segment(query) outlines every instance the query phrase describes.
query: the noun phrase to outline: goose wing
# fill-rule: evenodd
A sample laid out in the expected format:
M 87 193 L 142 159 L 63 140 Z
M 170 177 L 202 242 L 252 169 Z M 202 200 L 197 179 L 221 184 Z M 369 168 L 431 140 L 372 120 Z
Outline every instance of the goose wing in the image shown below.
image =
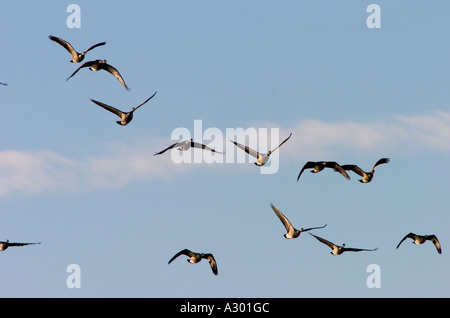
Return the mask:
M 356 165 L 352 165 L 351 164 L 347 165 L 342 165 L 341 168 L 345 170 L 350 170 L 354 172 L 362 177 L 364 177 L 366 174 L 363 170 Z
M 350 180 L 350 178 L 348 174 L 346 173 L 345 169 L 336 162 L 332 161 L 327 161 L 329 162 L 323 162 L 324 166 L 327 167 L 335 169 L 333 170 L 340 173 L 348 180 Z
M 98 43 L 90 47 L 86 50 L 82 53 L 86 53 L 91 50 L 99 46 L 105 45 L 107 43 L 105 42 L 102 42 Z
M 207 254 L 204 254 L 203 258 L 207 259 L 209 263 L 213 273 L 215 274 L 213 275 L 218 275 L 218 272 L 217 263 L 213 255 L 209 253 L 205 253 Z
M 49 40 L 50 38 L 53 42 L 54 41 L 62 46 L 71 54 L 73 58 L 76 58 L 78 54 L 71 44 L 68 42 L 60 38 L 50 35 L 49 36 Z
M 314 237 L 319 241 L 328 246 L 332 249 L 337 246 L 337 245 L 325 239 L 310 233 L 308 233 Z
M 304 170 L 312 168 L 314 168 L 314 167 L 316 163 L 317 162 L 309 161 L 303 166 L 303 167 L 299 173 L 298 178 L 297 176 L 297 181 L 298 181 L 300 177 L 304 171 Z
M 382 158 L 378 160 L 373 166 L 371 170 L 373 173 L 374 168 L 379 165 L 381 164 L 385 164 L 389 162 L 391 160 L 388 158 Z
M 81 68 L 93 66 L 92 65 L 97 62 L 95 61 L 89 61 L 84 63 L 76 69 L 66 80 L 67 81 L 77 73 Z
M 443 253 L 442 252 L 441 245 L 438 239 L 435 235 L 428 235 L 426 239 L 432 241 L 432 242 L 435 246 L 439 254 Z
M 203 144 L 191 141 L 191 147 L 202 149 L 204 149 L 208 150 L 212 152 L 214 152 L 221 153 Z
M 398 244 L 396 248 L 398 249 L 402 242 L 408 238 L 410 238 L 414 240 L 416 235 L 417 234 L 415 234 L 411 232 L 406 235 L 405 236 Z
M 154 154 L 155 155 L 159 155 L 167 151 L 168 150 L 178 146 L 181 143 L 174 143 L 163 150 Z
M 184 249 L 182 250 L 177 253 L 169 260 L 168 264 L 169 264 L 175 259 L 179 256 L 181 255 L 185 255 L 189 257 L 191 257 L 196 254 L 195 253 L 187 249 Z
M 131 112 L 133 112 L 146 103 L 156 95 L 156 91 L 154 94 L 147 99 L 142 103 L 137 106 L 133 107 L 131 110 Z
M 118 109 L 112 106 L 110 106 L 101 102 L 97 101 L 93 99 L 90 99 L 91 101 L 107 110 L 115 114 L 121 118 L 124 113 Z
M 41 244 L 41 242 L 28 243 L 14 242 L 8 242 L 8 246 L 21 246 L 30 245 L 37 244 Z M 2 243 L 4 243 L 3 241 Z
M 341 249 L 345 252 L 346 251 L 354 252 L 367 251 L 374 251 L 378 249 L 379 248 L 370 249 L 354 248 L 350 248 L 344 247 Z
M 127 90 L 128 90 L 128 88 L 124 80 L 118 70 L 114 67 L 106 63 L 103 64 L 102 68 L 110 73 L 118 79 Z
M 232 142 L 238 147 L 240 148 L 250 155 L 256 158 L 258 158 L 259 153 L 256 151 L 252 149 L 247 146 L 245 146 L 236 142 L 232 140 L 229 140 Z
M 294 228 L 290 222 L 287 217 L 284 216 L 281 211 L 280 211 L 271 203 L 270 205 L 273 210 L 280 220 L 286 229 L 288 233 L 294 230 Z
M 301 230 L 304 232 L 309 231 L 315 229 L 319 229 L 323 228 L 327 226 L 327 224 L 323 225 L 325 226 L 315 227 L 308 228 Z
M 288 140 L 289 140 L 292 135 L 292 133 L 290 133 L 290 135 L 281 143 L 271 151 L 271 153 L 273 152 L 280 147 Z

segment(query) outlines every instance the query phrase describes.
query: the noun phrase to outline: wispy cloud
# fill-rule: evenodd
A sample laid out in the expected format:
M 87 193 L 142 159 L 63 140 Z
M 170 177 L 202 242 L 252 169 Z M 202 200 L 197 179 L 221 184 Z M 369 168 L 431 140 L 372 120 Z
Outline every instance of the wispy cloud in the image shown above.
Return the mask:
M 104 148 L 100 155 L 82 155 L 75 158 L 51 150 L 33 151 L 24 151 L 10 150 L 0 151 L 0 197 L 16 193 L 32 194 L 55 190 L 81 191 L 102 188 L 119 188 L 136 181 L 145 182 L 173 178 L 189 169 L 199 166 L 194 164 L 174 164 L 169 153 L 164 157 L 154 157 L 149 146 L 149 140 L 156 141 L 157 137 L 149 137 L 130 145 L 118 144 Z M 317 120 L 302 120 L 292 128 L 280 127 L 279 137 L 283 138 L 293 131 L 292 139 L 284 145 L 279 159 L 298 162 L 299 158 L 311 159 L 342 154 L 370 154 L 377 155 L 414 154 L 428 152 L 450 153 L 450 113 L 442 112 L 434 112 L 419 116 L 396 116 L 373 122 L 356 122 L 348 121 L 331 123 Z M 279 127 L 272 123 L 260 123 L 260 127 Z M 230 143 L 225 138 L 223 144 Z M 161 143 L 162 147 L 167 145 Z

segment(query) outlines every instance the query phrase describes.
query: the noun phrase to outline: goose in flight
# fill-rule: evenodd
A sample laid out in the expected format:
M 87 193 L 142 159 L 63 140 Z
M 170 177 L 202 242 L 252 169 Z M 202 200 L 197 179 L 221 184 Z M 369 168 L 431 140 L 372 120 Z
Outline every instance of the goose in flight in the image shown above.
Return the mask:
M 133 118 L 133 112 L 146 103 L 152 98 L 155 96 L 156 92 L 154 94 L 147 99 L 142 103 L 137 106 L 133 107 L 129 112 L 124 112 L 114 107 L 110 106 L 98 101 L 91 99 L 91 101 L 109 111 L 115 114 L 120 117 L 121 121 L 116 121 L 117 124 L 124 126 L 128 124 Z
M 292 135 L 292 132 L 284 141 L 272 150 L 265 154 L 262 154 L 248 147 L 238 143 L 232 140 L 229 140 L 232 142 L 238 147 L 240 148 L 250 155 L 256 158 L 257 158 L 257 160 L 254 164 L 258 166 L 262 166 L 266 164 L 269 160 L 271 154 L 288 140 Z
M 124 87 L 128 90 L 129 90 L 124 80 L 118 70 L 114 67 L 108 64 L 106 60 L 92 60 L 94 61 L 89 61 L 84 63 L 73 72 L 66 80 L 67 81 L 72 77 L 82 68 L 89 67 L 90 71 L 95 71 L 104 70 L 110 73 L 117 78 Z
M 311 172 L 313 173 L 317 173 L 321 171 L 325 168 L 331 168 L 340 173 L 348 180 L 350 180 L 350 178 L 346 172 L 338 163 L 330 161 L 324 161 L 318 162 L 308 161 L 303 167 L 300 172 L 297 178 L 297 182 L 304 171 L 304 170 L 312 168 Z
M 306 228 L 306 229 L 302 228 L 298 229 L 294 228 L 288 218 L 283 215 L 273 204 L 269 204 L 275 213 L 281 221 L 286 229 L 287 233 L 283 235 L 286 239 L 290 239 L 297 238 L 302 232 L 311 231 L 309 230 L 324 228 L 326 225 L 319 227 Z
M 169 146 L 163 150 L 154 154 L 155 155 L 153 156 L 162 154 L 168 150 L 179 147 L 178 148 L 178 150 L 182 151 L 186 151 L 191 148 L 196 148 L 208 150 L 212 152 L 218 153 L 221 154 L 221 152 L 219 152 L 203 144 L 192 141 L 194 140 L 192 139 L 189 140 L 187 140 L 175 143 Z
M 84 60 L 85 56 L 86 53 L 91 50 L 99 46 L 105 45 L 107 43 L 105 42 L 101 42 L 94 45 L 88 48 L 88 49 L 81 53 L 77 52 L 70 43 L 60 38 L 50 35 L 49 34 L 49 38 L 62 46 L 72 55 L 72 59 L 70 62 L 74 63 L 78 63 Z
M 217 263 L 213 255 L 209 253 L 196 253 L 191 251 L 187 249 L 183 249 L 185 250 L 182 250 L 176 254 L 169 260 L 168 264 L 169 264 L 180 255 L 185 255 L 189 257 L 190 258 L 186 260 L 190 263 L 193 264 L 200 262 L 203 259 L 207 259 L 214 274 L 214 275 L 218 275 Z
M 317 236 L 310 233 L 308 233 L 317 239 L 319 241 L 330 247 L 332 250 L 331 254 L 335 255 L 339 255 L 343 253 L 348 251 L 352 252 L 367 251 L 374 251 L 378 249 L 379 248 L 371 249 L 349 248 L 345 247 L 345 243 L 340 246 L 333 243 L 327 240 Z
M 405 239 L 410 238 L 412 239 L 414 244 L 422 244 L 426 242 L 426 241 L 430 241 L 434 244 L 436 248 L 438 253 L 441 254 L 442 252 L 441 245 L 438 239 L 435 235 L 418 235 L 411 232 L 412 233 L 407 234 L 399 243 L 396 248 L 398 249 L 401 244 Z
M 373 166 L 370 172 L 366 172 L 364 171 L 356 165 L 342 165 L 341 167 L 345 170 L 350 170 L 354 172 L 362 177 L 363 178 L 359 180 L 361 183 L 369 183 L 372 179 L 374 175 L 375 170 L 373 169 L 377 166 L 381 164 L 385 164 L 389 162 L 391 160 L 388 158 L 382 158 L 377 161 Z
M 4 251 L 5 250 L 9 247 L 22 246 L 36 244 L 41 244 L 40 242 L 34 243 L 25 243 L 9 242 L 9 240 L 5 240 L 7 241 L 0 241 L 0 251 Z
M 0 85 L 7 86 L 9 84 L 1 82 L 0 81 Z

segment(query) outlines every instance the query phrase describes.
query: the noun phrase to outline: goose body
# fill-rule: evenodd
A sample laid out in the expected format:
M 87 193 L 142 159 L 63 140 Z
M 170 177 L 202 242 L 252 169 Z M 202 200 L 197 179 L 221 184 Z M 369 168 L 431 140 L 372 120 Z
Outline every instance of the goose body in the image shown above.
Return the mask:
M 303 172 L 307 169 L 314 169 L 310 171 L 313 173 L 317 173 L 325 169 L 326 168 L 331 168 L 340 173 L 348 180 L 350 180 L 350 178 L 344 169 L 337 163 L 333 161 L 320 161 L 318 162 L 308 161 L 303 167 L 298 175 L 297 180 L 298 181 Z
M 350 170 L 356 173 L 362 177 L 362 179 L 358 180 L 362 183 L 369 183 L 373 178 L 375 170 L 374 168 L 379 165 L 387 163 L 391 160 L 388 158 L 382 158 L 377 161 L 373 166 L 369 172 L 366 172 L 360 168 L 356 165 L 348 164 L 350 165 L 342 165 L 341 167 L 345 170 Z
M 379 248 L 371 249 L 351 248 L 346 247 L 345 244 L 339 245 L 337 245 L 325 239 L 315 235 L 308 233 L 314 237 L 319 241 L 324 244 L 328 246 L 332 249 L 331 254 L 336 255 L 340 255 L 344 253 L 349 251 L 351 252 L 370 251 L 374 251 L 378 249 Z
M 169 264 L 180 255 L 185 255 L 189 257 L 190 258 L 186 260 L 190 263 L 193 264 L 199 263 L 202 259 L 207 259 L 210 265 L 212 271 L 214 275 L 218 275 L 218 270 L 216 261 L 214 257 L 211 253 L 199 253 L 193 252 L 187 249 L 183 249 L 177 253 L 169 260 L 168 264 Z
M 117 115 L 120 119 L 120 120 L 115 122 L 118 124 L 124 126 L 128 124 L 133 118 L 133 113 L 140 107 L 146 103 L 156 95 L 156 91 L 155 93 L 143 102 L 137 106 L 133 107 L 129 112 L 124 112 L 112 106 L 110 106 L 101 102 L 91 99 L 91 101 L 105 109 Z
M 416 244 L 418 245 L 423 244 L 427 241 L 431 241 L 435 246 L 438 253 L 441 254 L 442 250 L 441 245 L 438 239 L 435 235 L 418 235 L 414 233 L 410 232 L 412 233 L 407 234 L 398 244 L 396 248 L 398 249 L 400 245 L 401 245 L 403 241 L 409 238 L 413 240 L 412 243 Z
M 269 160 L 271 154 L 288 140 L 292 135 L 292 132 L 283 142 L 273 149 L 267 153 L 265 154 L 260 153 L 248 147 L 238 143 L 232 140 L 229 140 L 233 143 L 238 147 L 243 150 L 250 155 L 256 158 L 257 160 L 254 164 L 258 166 L 262 166 L 266 164 Z
M 86 50 L 80 53 L 76 51 L 70 43 L 60 38 L 50 35 L 49 34 L 49 39 L 59 44 L 65 48 L 72 56 L 72 58 L 70 62 L 75 63 L 79 63 L 84 60 L 85 56 L 86 53 L 95 48 L 106 44 L 106 42 L 101 42 L 94 45 L 90 47 Z
M 23 243 L 13 242 L 9 242 L 9 240 L 5 240 L 7 241 L 0 241 L 0 251 L 3 251 L 10 247 L 23 246 L 28 245 L 41 244 L 40 242 L 32 243 Z
M 301 233 L 315 229 L 324 228 L 326 225 L 320 227 L 304 228 L 296 229 L 291 223 L 288 219 L 288 218 L 284 216 L 282 212 L 277 209 L 272 203 L 271 207 L 280 220 L 284 226 L 287 232 L 284 236 L 287 239 L 291 239 L 299 237 Z
M 123 78 L 117 69 L 109 64 L 108 64 L 106 60 L 96 60 L 92 61 L 89 61 L 84 63 L 73 72 L 66 80 L 67 81 L 77 73 L 80 69 L 88 67 L 91 71 L 95 71 L 104 70 L 108 72 L 118 79 L 121 84 L 128 90 L 130 90 L 129 89 L 125 82 Z
M 189 139 L 191 140 L 187 140 L 175 143 L 169 146 L 161 151 L 154 154 L 154 155 L 158 155 L 162 154 L 168 150 L 175 148 L 179 148 L 177 149 L 181 151 L 186 151 L 190 149 L 191 148 L 197 148 L 211 151 L 212 152 L 218 153 L 220 154 L 221 153 L 203 144 L 196 142 L 193 141 L 193 139 Z

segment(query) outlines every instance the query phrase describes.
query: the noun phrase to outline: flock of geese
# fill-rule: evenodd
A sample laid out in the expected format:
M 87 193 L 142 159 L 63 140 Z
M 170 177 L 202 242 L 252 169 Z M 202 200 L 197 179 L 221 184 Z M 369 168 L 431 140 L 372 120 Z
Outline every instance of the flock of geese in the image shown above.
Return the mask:
M 341 165 L 333 161 L 318 161 L 320 162 L 308 161 L 302 168 L 297 177 L 297 183 L 305 170 L 312 169 L 310 173 L 318 173 L 326 168 L 330 168 L 344 176 L 347 180 L 351 179 L 346 171 L 351 171 L 360 176 L 360 183 L 368 183 L 373 180 L 375 169 L 378 165 L 389 163 L 390 158 L 380 158 L 372 167 L 370 171 L 365 171 L 358 166 L 353 164 Z M 104 60 L 97 59 L 85 62 L 74 71 L 66 80 L 71 79 L 81 68 L 88 68 L 92 71 L 104 70 L 112 74 L 128 91 L 129 89 L 122 76 L 116 68 L 109 64 Z M 194 252 L 188 249 L 183 249 L 177 253 L 169 260 L 168 264 L 183 254 L 188 257 L 187 261 L 192 264 L 198 263 L 203 259 L 207 259 L 214 275 L 218 275 L 218 270 L 217 263 L 212 253 L 200 253 Z M 133 118 L 133 114 L 137 109 L 145 104 L 155 96 L 156 92 L 144 101 L 127 112 L 119 110 L 119 109 L 96 100 L 91 99 L 92 102 L 118 116 L 121 119 L 115 122 L 120 125 L 125 126 L 130 123 Z M 296 229 L 285 215 L 272 204 L 270 204 L 271 208 L 282 223 L 286 230 L 285 239 L 294 239 L 299 237 L 301 233 L 324 228 L 328 225 L 313 227 Z M 80 63 L 85 59 L 85 55 L 90 51 L 98 47 L 106 44 L 106 42 L 101 42 L 93 45 L 81 53 L 77 52 L 70 43 L 60 38 L 50 35 L 49 39 L 57 43 L 66 49 L 72 55 L 70 63 Z M 262 166 L 266 164 L 270 159 L 270 155 L 288 141 L 292 134 L 292 132 L 284 141 L 270 151 L 264 154 L 232 140 L 230 140 L 234 145 L 256 159 L 255 165 Z M 153 155 L 160 155 L 171 149 L 175 148 L 181 151 L 186 151 L 192 148 L 197 148 L 221 154 L 221 153 L 203 144 L 195 142 L 191 139 L 175 143 Z M 331 254 L 336 255 L 340 255 L 346 252 L 374 251 L 378 248 L 370 249 L 345 247 L 345 244 L 338 245 L 316 235 L 308 233 L 320 242 L 332 249 Z M 397 244 L 397 250 L 405 239 L 412 239 L 412 243 L 417 244 L 423 244 L 427 241 L 431 241 L 435 246 L 439 254 L 443 253 L 438 238 L 434 235 L 419 235 L 410 232 Z M 12 242 L 7 241 L 0 241 L 0 251 L 3 251 L 10 247 L 23 246 L 37 244 L 41 242 L 28 243 Z M 7 86 L 7 83 L 0 82 L 0 85 Z

